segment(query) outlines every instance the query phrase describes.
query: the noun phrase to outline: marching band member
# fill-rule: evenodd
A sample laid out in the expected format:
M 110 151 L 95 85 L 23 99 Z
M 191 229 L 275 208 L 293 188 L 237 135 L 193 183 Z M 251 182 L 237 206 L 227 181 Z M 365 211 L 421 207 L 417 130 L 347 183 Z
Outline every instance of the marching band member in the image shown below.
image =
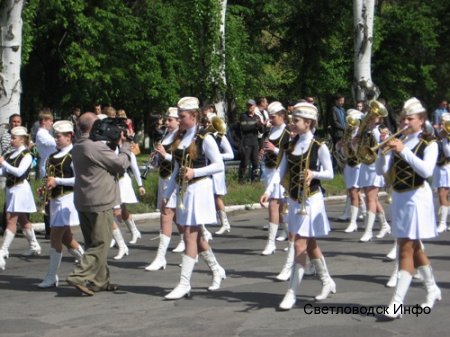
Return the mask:
M 398 279 L 394 294 L 391 300 L 386 317 L 392 319 L 401 317 L 403 311 L 399 309 L 403 302 L 409 287 L 416 267 L 423 278 L 427 293 L 426 301 L 421 306 L 432 308 L 436 300 L 441 300 L 441 292 L 435 282 L 429 259 L 423 249 L 420 240 L 435 237 L 437 234 L 432 191 L 427 181 L 432 175 L 438 155 L 438 146 L 424 130 L 426 118 L 426 111 L 418 99 L 412 97 L 403 104 L 403 122 L 407 129 L 402 132 L 406 137 L 403 141 L 395 138 L 388 142 L 387 146 L 392 150 L 385 155 L 382 148 L 381 153 L 376 163 L 377 172 L 381 174 L 386 173 L 390 170 L 393 177 L 393 187 L 391 211 L 392 233 L 397 239 L 399 247 L 399 266 Z
M 173 145 L 175 162 L 174 169 L 162 201 L 161 210 L 164 211 L 170 197 L 175 189 L 177 189 L 177 204 L 176 216 L 177 220 L 184 228 L 184 237 L 186 249 L 182 259 L 180 282 L 165 298 L 169 300 L 179 299 L 190 294 L 190 280 L 198 252 L 205 260 L 213 275 L 213 281 L 208 290 L 217 290 L 220 286 L 222 279 L 226 278 L 225 271 L 219 264 L 201 230 L 201 225 L 216 223 L 213 189 L 211 175 L 224 170 L 224 164 L 217 145 L 212 136 L 207 133 L 198 132 L 197 120 L 199 112 L 199 100 L 194 97 L 183 97 L 177 104 L 180 123 L 180 129 Z
M 377 238 L 382 238 L 388 233 L 390 233 L 390 227 L 386 220 L 383 208 L 378 198 L 379 189 L 384 186 L 385 182 L 383 175 L 377 174 L 375 166 L 376 153 L 366 156 L 366 152 L 370 147 L 380 143 L 380 138 L 381 134 L 377 124 L 380 117 L 375 116 L 369 111 L 363 119 L 359 128 L 357 136 L 353 140 L 358 143 L 357 155 L 362 162 L 360 167 L 358 183 L 359 187 L 363 189 L 366 199 L 367 213 L 365 219 L 365 231 L 363 235 L 360 239 L 360 242 L 367 242 L 371 240 L 373 236 L 372 232 L 376 215 L 378 215 L 378 219 L 381 225 L 381 228 Z M 387 114 L 387 110 L 378 102 L 374 101 L 372 103 L 372 110 L 378 111 L 381 110 Z M 362 151 L 364 155 L 360 155 Z
M 173 168 L 173 157 L 170 149 L 175 139 L 179 128 L 178 109 L 175 107 L 170 107 L 165 117 L 166 132 L 161 141 L 155 145 L 155 150 L 160 157 L 157 166 L 159 165 L 158 192 L 157 201 L 158 208 L 164 197 L 164 193 L 168 186 L 169 181 Z M 170 196 L 164 210 L 161 210 L 160 223 L 160 239 L 157 254 L 152 263 L 145 268 L 146 271 L 154 271 L 166 268 L 167 262 L 165 257 L 172 235 L 172 224 L 175 219 L 176 205 L 176 194 L 175 190 Z M 182 236 L 180 242 L 173 252 L 182 252 L 186 249 Z M 183 233 L 183 228 L 177 224 L 179 233 Z
M 448 199 L 450 188 L 450 140 L 448 132 L 450 129 L 450 113 L 445 113 L 441 115 L 440 121 L 440 127 L 441 129 L 439 134 L 438 145 L 439 153 L 436 167 L 435 167 L 433 175 L 432 184 L 433 189 L 437 189 L 440 204 L 439 211 L 438 233 L 441 233 L 447 230 L 447 219 L 449 203 Z
M 349 109 L 347 112 L 347 127 L 344 133 L 342 146 L 344 150 L 346 162 L 344 169 L 344 178 L 348 194 L 350 198 L 350 221 L 345 231 L 347 233 L 353 232 L 357 230 L 357 220 L 360 203 L 359 188 L 358 181 L 361 164 L 357 157 L 352 144 L 352 139 L 357 135 L 357 128 L 363 115 L 360 111 L 353 109 Z
M 269 133 L 263 144 L 264 156 L 263 158 L 265 166 L 264 183 L 267 188 L 276 171 L 276 167 L 278 163 L 278 155 L 280 151 L 289 141 L 290 135 L 286 127 L 285 121 L 286 117 L 286 111 L 283 105 L 279 101 L 274 101 L 268 106 L 269 118 L 271 126 Z M 268 209 L 269 215 L 269 224 L 267 242 L 265 247 L 261 254 L 265 256 L 273 254 L 276 249 L 276 237 L 279 225 L 282 220 L 283 209 L 285 204 L 284 197 L 285 190 L 279 183 L 274 188 L 269 198 L 269 205 Z M 281 278 L 288 280 L 293 263 L 294 254 L 293 251 L 293 240 L 288 247 L 288 260 L 286 264 L 290 266 L 284 272 Z
M 46 173 L 47 175 L 45 188 L 49 194 L 50 210 L 50 243 L 51 247 L 49 251 L 49 266 L 47 274 L 44 280 L 37 285 L 40 288 L 58 287 L 58 279 L 57 272 L 61 263 L 63 244 L 67 247 L 72 255 L 79 261 L 84 252 L 83 248 L 73 237 L 71 226 L 79 225 L 78 215 L 73 202 L 73 186 L 75 182 L 75 178 L 73 168 L 71 151 L 73 147 L 72 143 L 72 139 L 74 132 L 73 124 L 69 121 L 58 121 L 52 125 L 55 132 L 56 147 L 58 151 L 50 155 L 46 164 Z
M 36 212 L 36 207 L 32 191 L 27 179 L 31 168 L 32 161 L 32 157 L 28 149 L 29 135 L 26 128 L 18 125 L 11 130 L 11 144 L 13 151 L 7 153 L 4 157 L 0 155 L 0 175 L 5 175 L 7 179 L 6 184 L 5 196 L 6 202 L 6 216 L 7 226 L 4 235 L 2 246 L 0 250 L 0 269 L 4 270 L 6 265 L 5 258 L 9 258 L 9 248 L 15 236 L 18 222 L 21 226 L 24 234 L 29 243 L 29 250 L 22 255 L 28 256 L 41 254 L 41 248 L 36 238 L 32 225 L 29 220 L 29 213 Z
M 289 287 L 279 307 L 282 311 L 292 309 L 296 301 L 296 293 L 298 285 L 302 281 L 307 254 L 309 256 L 322 282 L 322 292 L 314 298 L 319 301 L 327 298 L 330 292 L 335 293 L 336 285 L 330 276 L 322 253 L 315 238 L 329 234 L 330 226 L 326 213 L 320 180 L 324 179 L 328 180 L 334 178 L 331 157 L 327 146 L 315 139 L 311 130 L 315 127 L 318 117 L 318 111 L 314 105 L 307 103 L 298 103 L 295 107 L 292 118 L 292 131 L 298 135 L 285 146 L 280 164 L 264 194 L 260 198 L 261 205 L 268 201 L 274 188 L 279 181 L 284 181 L 289 196 L 288 205 L 289 212 L 288 217 L 289 232 L 295 236 L 294 246 L 295 252 L 295 263 L 291 274 Z

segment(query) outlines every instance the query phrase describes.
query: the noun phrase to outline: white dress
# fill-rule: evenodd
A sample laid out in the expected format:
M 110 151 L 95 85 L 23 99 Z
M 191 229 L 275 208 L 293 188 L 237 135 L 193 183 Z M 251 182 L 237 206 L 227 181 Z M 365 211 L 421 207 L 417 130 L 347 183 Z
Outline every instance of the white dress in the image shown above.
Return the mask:
M 56 198 L 50 199 L 50 227 L 57 227 L 72 226 L 79 225 L 78 213 L 74 205 L 74 193 L 72 192 L 70 193 L 64 194 Z M 75 180 L 75 175 L 71 178 L 56 178 L 56 184 L 66 186 L 74 186 Z M 73 147 L 72 144 L 60 150 L 61 151 L 54 155 L 54 158 L 60 158 L 65 156 Z M 72 171 L 73 169 L 73 163 L 71 163 Z
M 382 188 L 385 184 L 384 175 L 377 174 L 375 162 L 369 165 L 362 163 L 360 167 L 359 175 L 358 184 L 360 188 L 369 187 L 377 187 Z M 381 142 L 380 141 L 380 134 L 379 130 L 377 126 L 376 126 L 371 130 L 377 143 Z
M 432 183 L 432 187 L 436 189 L 436 188 L 445 187 L 450 187 L 450 163 L 447 163 L 442 166 L 440 166 L 436 165 L 436 166 L 433 173 Z M 448 158 L 450 157 L 450 143 L 447 138 L 442 141 L 443 143 L 443 149 L 445 157 Z
M 134 203 L 138 203 L 138 199 L 136 197 L 131 178 L 127 171 L 123 175 L 119 180 L 119 186 L 121 203 L 129 204 Z M 130 167 L 137 182 L 138 186 L 142 186 L 142 181 L 140 175 L 140 173 L 135 155 L 131 151 L 130 156 Z
M 214 194 L 223 196 L 227 194 L 225 171 L 224 169 L 223 171 L 213 174 L 213 180 Z M 234 158 L 234 154 L 231 146 L 226 136 L 224 135 L 221 140 L 220 145 L 221 154 L 223 160 L 230 160 Z
M 197 226 L 203 224 L 217 224 L 213 190 L 212 175 L 224 170 L 224 166 L 221 154 L 215 141 L 211 135 L 207 135 L 203 141 L 202 148 L 205 155 L 209 162 L 207 166 L 194 169 L 194 177 L 206 177 L 193 183 L 189 184 L 183 197 L 184 211 L 177 207 L 176 211 L 177 223 L 188 226 Z M 179 187 L 176 181 L 176 177 L 180 168 L 176 161 L 168 186 L 164 194 L 164 198 L 168 199 L 176 188 L 178 194 Z M 187 148 L 194 140 L 197 133 L 197 127 L 195 126 L 187 130 L 180 143 L 178 149 Z
M 273 186 L 272 192 L 270 195 L 270 199 L 285 199 L 284 195 L 285 191 L 284 187 L 280 184 L 278 184 Z M 283 124 L 279 126 L 275 126 L 270 130 L 269 139 L 275 140 L 281 137 L 286 126 L 287 125 Z M 267 188 L 274 175 L 276 171 L 276 168 L 269 168 L 265 167 L 263 177 L 263 182 L 265 187 Z M 277 146 L 274 149 L 274 153 L 278 155 L 280 150 Z
M 315 237 L 324 236 L 328 234 L 330 230 L 330 226 L 326 212 L 323 195 L 320 189 L 318 192 L 308 197 L 305 203 L 307 214 L 305 215 L 298 214 L 302 206 L 301 204 L 291 198 L 288 198 L 288 207 L 289 213 L 287 217 L 289 232 L 293 234 L 297 234 L 303 237 Z M 331 158 L 327 145 L 323 144 L 319 147 L 318 154 L 318 161 L 322 170 L 313 172 L 315 179 L 324 180 L 331 180 L 334 176 Z M 274 174 L 272 179 L 266 189 L 265 193 L 271 195 L 272 191 L 280 181 L 280 177 L 284 176 L 287 170 L 288 166 L 286 154 L 284 154 L 279 166 Z M 313 138 L 313 134 L 310 132 L 300 136 L 294 148 L 292 154 L 297 155 L 301 155 L 307 151 Z
M 413 240 L 417 240 L 431 238 L 437 236 L 437 232 L 432 191 L 426 179 L 424 184 L 419 188 L 402 192 L 392 191 L 391 217 L 392 235 L 397 238 L 408 238 Z M 414 170 L 419 175 L 425 179 L 431 177 L 434 169 L 438 154 L 438 147 L 435 141 L 429 144 L 424 151 L 424 156 L 423 160 L 417 157 L 411 150 L 418 144 L 420 132 L 407 136 L 403 141 L 405 148 L 401 151 L 400 155 Z M 380 155 L 376 161 L 377 171 L 380 173 L 386 173 L 392 164 L 393 158 L 393 154 L 391 150 L 386 156 Z
M 6 211 L 10 213 L 31 213 L 36 212 L 36 207 L 33 192 L 26 178 L 24 181 L 5 190 L 6 200 Z M 0 175 L 5 175 L 8 173 L 18 177 L 22 176 L 29 168 L 32 162 L 32 158 L 31 154 L 26 154 L 20 161 L 19 167 L 14 167 L 5 161 L 3 165 L 0 169 Z M 23 151 L 27 148 L 25 146 L 21 146 L 12 153 L 10 158 L 14 159 Z
M 159 175 L 158 182 L 158 189 L 157 204 L 157 208 L 160 207 L 163 199 L 165 190 L 168 188 L 168 184 L 170 179 L 170 176 L 166 178 L 161 178 Z M 178 130 L 177 129 L 168 133 L 164 138 L 161 143 L 163 146 L 173 144 L 175 136 Z M 176 192 L 174 191 L 168 199 L 166 207 L 174 209 L 176 206 L 177 199 L 176 198 Z M 164 159 L 168 161 L 172 161 L 172 153 L 166 153 Z

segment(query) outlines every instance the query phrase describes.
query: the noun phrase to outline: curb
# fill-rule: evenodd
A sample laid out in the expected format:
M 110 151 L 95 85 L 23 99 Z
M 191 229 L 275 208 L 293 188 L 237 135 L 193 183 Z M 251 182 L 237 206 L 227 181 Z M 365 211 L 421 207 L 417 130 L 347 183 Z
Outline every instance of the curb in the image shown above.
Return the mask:
M 226 206 L 225 209 L 226 212 L 232 212 L 241 210 L 245 210 L 262 209 L 261 205 L 258 203 L 254 203 L 252 204 L 236 205 Z M 146 220 L 159 219 L 160 215 L 160 212 L 153 212 L 149 213 L 135 214 L 133 216 L 134 220 L 140 221 L 141 220 Z M 326 201 L 334 201 L 345 200 L 346 195 L 339 195 L 337 196 L 331 196 L 323 198 Z M 35 231 L 41 232 L 45 230 L 45 226 L 44 223 L 33 223 L 32 225 Z M 378 196 L 384 196 L 388 193 L 384 192 L 380 192 Z

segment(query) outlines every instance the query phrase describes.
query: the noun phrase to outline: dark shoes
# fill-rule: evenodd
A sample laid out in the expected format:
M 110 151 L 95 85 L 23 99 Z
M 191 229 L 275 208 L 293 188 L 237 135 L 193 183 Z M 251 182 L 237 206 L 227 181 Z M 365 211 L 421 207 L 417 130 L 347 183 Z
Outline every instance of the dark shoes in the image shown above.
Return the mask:
M 94 296 L 95 292 L 99 292 L 104 291 L 113 292 L 119 289 L 119 287 L 117 284 L 109 283 L 107 284 L 103 287 L 98 287 L 87 281 L 83 283 L 77 283 L 67 279 L 66 282 L 70 285 L 74 286 L 76 288 L 82 293 L 89 296 Z

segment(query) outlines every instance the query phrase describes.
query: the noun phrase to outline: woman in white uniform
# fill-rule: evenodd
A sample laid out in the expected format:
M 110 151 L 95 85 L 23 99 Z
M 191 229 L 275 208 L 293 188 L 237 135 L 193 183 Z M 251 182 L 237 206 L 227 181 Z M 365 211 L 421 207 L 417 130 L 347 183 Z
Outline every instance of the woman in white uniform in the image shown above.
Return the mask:
M 439 218 L 438 221 L 438 233 L 441 233 L 447 230 L 447 219 L 449 203 L 448 199 L 450 188 L 450 138 L 449 134 L 450 128 L 450 113 L 445 113 L 441 115 L 440 131 L 438 139 L 438 145 L 439 153 L 436 167 L 435 167 L 432 180 L 432 185 L 433 189 L 437 189 L 440 207 L 438 213 Z
M 354 140 L 359 146 L 357 153 L 361 162 L 359 174 L 358 185 L 364 192 L 366 200 L 367 213 L 365 219 L 365 231 L 363 235 L 360 239 L 361 242 L 367 242 L 373 239 L 373 228 L 376 215 L 378 215 L 378 219 L 381 226 L 380 232 L 377 234 L 377 238 L 383 238 L 386 234 L 390 233 L 390 227 L 386 220 L 384 210 L 378 198 L 379 189 L 385 186 L 385 181 L 383 175 L 377 174 L 375 166 L 376 155 L 372 158 L 361 158 L 359 154 L 362 148 L 376 146 L 380 141 L 381 134 L 378 125 L 379 117 L 374 117 L 370 110 L 362 121 L 357 135 Z
M 168 186 L 169 181 L 173 168 L 171 146 L 173 143 L 179 127 L 178 113 L 178 109 L 174 107 L 170 107 L 165 118 L 166 133 L 163 135 L 163 139 L 155 146 L 155 150 L 159 158 L 158 162 L 159 168 L 158 189 L 157 202 L 159 208 L 164 197 L 164 193 Z M 155 258 L 145 269 L 147 271 L 154 271 L 166 268 L 167 262 L 165 257 L 172 235 L 172 224 L 175 220 L 176 205 L 176 193 L 174 191 L 169 198 L 164 210 L 161 210 L 160 221 L 160 239 L 157 254 Z M 179 243 L 173 252 L 183 252 L 185 249 L 185 244 L 182 237 L 183 229 L 181 226 L 177 225 L 181 238 Z
M 180 128 L 177 137 L 172 147 L 175 160 L 174 169 L 160 209 L 164 211 L 168 201 L 174 190 L 177 189 L 177 206 L 176 215 L 178 223 L 184 226 L 184 237 L 186 248 L 182 261 L 180 282 L 165 298 L 170 300 L 179 299 L 190 294 L 190 280 L 196 261 L 197 253 L 201 255 L 213 273 L 213 281 L 208 290 L 215 290 L 220 288 L 221 281 L 226 277 L 225 271 L 218 263 L 201 229 L 201 225 L 217 223 L 213 192 L 212 175 L 224 170 L 224 164 L 217 145 L 213 137 L 207 133 L 199 133 L 197 123 L 199 111 L 199 100 L 194 97 L 184 97 L 177 103 Z
M 27 179 L 31 168 L 32 161 L 32 157 L 28 149 L 29 136 L 25 127 L 19 126 L 11 129 L 11 146 L 15 149 L 4 156 L 0 156 L 0 175 L 6 176 L 6 188 L 5 192 L 6 200 L 6 216 L 7 226 L 4 233 L 3 242 L 0 251 L 0 269 L 4 270 L 6 264 L 5 259 L 9 257 L 9 248 L 15 236 L 18 222 L 21 226 L 24 234 L 29 243 L 29 250 L 23 254 L 24 256 L 40 255 L 41 251 L 41 247 L 36 239 L 32 224 L 30 223 L 28 213 L 36 212 L 36 208 L 33 193 Z
M 297 288 L 303 277 L 307 254 L 311 260 L 322 282 L 322 292 L 314 298 L 319 301 L 327 298 L 330 292 L 336 292 L 336 284 L 329 275 L 324 258 L 315 237 L 326 236 L 330 229 L 325 207 L 320 180 L 330 180 L 334 176 L 330 154 L 326 145 L 317 141 L 314 137 L 312 131 L 317 122 L 318 114 L 317 108 L 313 105 L 308 103 L 298 103 L 294 108 L 292 116 L 292 131 L 298 135 L 285 148 L 281 162 L 266 190 L 260 199 L 261 204 L 267 202 L 277 183 L 282 182 L 288 194 L 288 207 L 289 211 L 288 218 L 289 232 L 295 236 L 294 246 L 295 250 L 295 264 L 292 270 L 289 287 L 279 307 L 283 310 L 289 310 L 295 305 Z
M 384 174 L 391 170 L 393 181 L 392 185 L 393 189 L 391 210 L 392 234 L 397 240 L 399 248 L 399 268 L 397 285 L 385 316 L 390 319 L 399 318 L 403 315 L 401 309 L 416 267 L 423 278 L 427 293 L 426 301 L 420 306 L 432 308 L 436 300 L 441 300 L 441 292 L 435 282 L 430 262 L 419 240 L 435 237 L 437 234 L 432 191 L 426 179 L 432 176 L 438 155 L 438 146 L 424 130 L 424 126 L 426 118 L 426 111 L 418 99 L 412 97 L 403 105 L 403 125 L 410 127 L 403 132 L 406 137 L 403 141 L 399 139 L 392 140 L 386 145 L 392 150 L 384 156 L 382 149 L 376 164 L 377 172 Z
M 46 163 L 46 192 L 50 199 L 50 226 L 51 230 L 50 235 L 49 266 L 47 274 L 44 280 L 37 285 L 40 288 L 58 287 L 58 279 L 57 272 L 61 263 L 63 244 L 67 247 L 72 255 L 79 261 L 84 252 L 83 248 L 73 237 L 71 226 L 79 225 L 78 213 L 74 206 L 73 197 L 73 187 L 75 182 L 75 178 L 73 168 L 71 151 L 73 147 L 72 142 L 72 138 L 74 134 L 73 125 L 70 121 L 57 121 L 53 126 L 55 134 L 56 146 L 58 151 L 50 155 Z

